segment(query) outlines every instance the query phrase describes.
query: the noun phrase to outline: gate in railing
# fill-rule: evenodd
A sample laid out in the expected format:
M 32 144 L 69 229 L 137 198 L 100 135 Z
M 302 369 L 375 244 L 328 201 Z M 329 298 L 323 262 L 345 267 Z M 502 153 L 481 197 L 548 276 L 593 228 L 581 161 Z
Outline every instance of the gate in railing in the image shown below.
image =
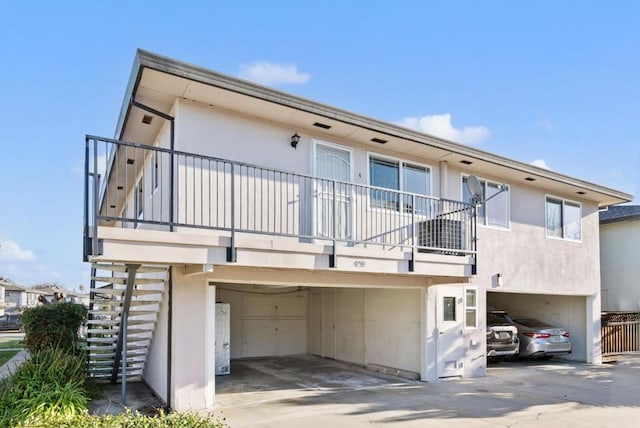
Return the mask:
M 640 313 L 636 312 L 602 312 L 601 319 L 602 353 L 604 359 L 611 359 L 613 356 L 628 353 L 635 353 L 640 352 Z

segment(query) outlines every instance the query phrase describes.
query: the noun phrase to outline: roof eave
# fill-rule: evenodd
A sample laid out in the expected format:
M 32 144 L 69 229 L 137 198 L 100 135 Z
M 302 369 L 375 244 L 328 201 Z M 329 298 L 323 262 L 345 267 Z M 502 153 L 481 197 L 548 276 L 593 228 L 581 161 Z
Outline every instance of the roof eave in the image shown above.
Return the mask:
M 143 69 L 147 68 L 232 91 L 241 94 L 286 106 L 388 135 L 428 145 L 475 159 L 551 180 L 578 187 L 605 196 L 599 199 L 599 207 L 614 205 L 633 201 L 633 196 L 627 193 L 545 169 L 430 135 L 330 106 L 287 93 L 262 86 L 201 67 L 143 50 L 138 48 L 122 105 L 115 135 L 115 139 L 120 139 L 123 134 L 132 101 L 135 95 Z

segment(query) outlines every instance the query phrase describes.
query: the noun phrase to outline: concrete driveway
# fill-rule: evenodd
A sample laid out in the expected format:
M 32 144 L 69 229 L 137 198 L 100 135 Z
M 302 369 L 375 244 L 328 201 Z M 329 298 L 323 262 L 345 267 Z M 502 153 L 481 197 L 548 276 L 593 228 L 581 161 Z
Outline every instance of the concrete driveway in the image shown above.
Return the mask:
M 232 362 L 232 375 L 216 379 L 217 403 L 232 428 L 249 427 L 317 427 L 330 428 L 368 426 L 437 427 L 544 427 L 637 427 L 640 419 L 640 357 L 626 359 L 613 365 L 595 366 L 562 361 L 501 363 L 490 367 L 486 378 L 445 380 L 437 383 L 409 381 L 368 371 L 357 366 L 311 356 L 304 356 L 239 360 Z

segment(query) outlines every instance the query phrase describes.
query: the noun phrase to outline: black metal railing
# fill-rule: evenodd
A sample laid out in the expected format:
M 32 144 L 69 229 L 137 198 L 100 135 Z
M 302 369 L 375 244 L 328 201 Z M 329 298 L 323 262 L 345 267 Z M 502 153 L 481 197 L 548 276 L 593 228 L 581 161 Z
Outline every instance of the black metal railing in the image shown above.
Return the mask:
M 227 231 L 232 241 L 228 259 L 233 260 L 235 252 L 234 235 L 239 232 L 298 238 L 303 242 L 330 241 L 336 245 L 397 247 L 455 255 L 473 255 L 476 250 L 475 206 L 466 203 L 285 171 L 207 156 L 97 137 L 87 136 L 85 154 L 85 258 L 100 253 L 97 231 L 98 226 L 171 230 L 178 228 L 197 228 Z

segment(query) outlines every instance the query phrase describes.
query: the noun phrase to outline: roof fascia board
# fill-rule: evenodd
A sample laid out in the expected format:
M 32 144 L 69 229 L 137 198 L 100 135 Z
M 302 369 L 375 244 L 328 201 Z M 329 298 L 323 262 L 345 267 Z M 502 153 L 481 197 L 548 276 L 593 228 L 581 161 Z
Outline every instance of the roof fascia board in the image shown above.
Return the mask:
M 619 217 L 610 219 L 600 220 L 600 225 L 616 223 L 640 221 L 640 215 L 633 215 L 631 216 Z
M 149 68 L 168 74 L 228 90 L 251 97 L 271 102 L 370 130 L 391 136 L 430 146 L 461 155 L 561 183 L 574 186 L 620 200 L 620 203 L 633 201 L 633 196 L 624 192 L 572 177 L 457 143 L 425 134 L 402 127 L 279 91 L 226 75 L 201 67 L 139 49 L 137 53 L 121 112 L 116 135 L 122 135 L 123 129 L 131 100 L 134 96 L 144 68 Z

